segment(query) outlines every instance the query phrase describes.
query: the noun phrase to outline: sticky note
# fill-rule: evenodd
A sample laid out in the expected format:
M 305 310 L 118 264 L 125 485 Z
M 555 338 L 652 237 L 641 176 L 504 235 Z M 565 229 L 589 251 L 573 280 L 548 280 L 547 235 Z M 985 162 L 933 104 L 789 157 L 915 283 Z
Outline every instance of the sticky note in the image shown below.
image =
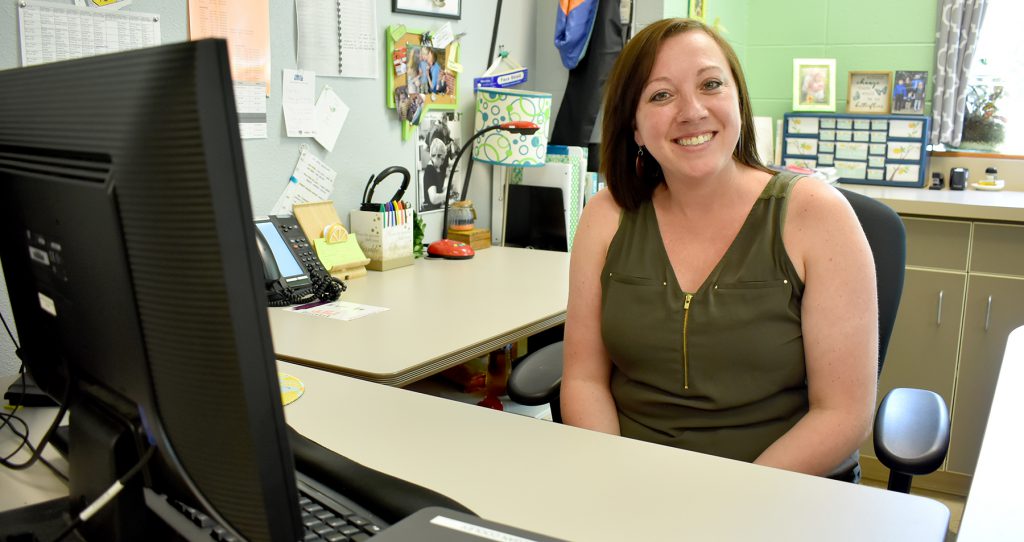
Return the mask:
M 335 267 L 362 261 L 368 260 L 360 248 L 356 240 L 356 236 L 348 236 L 347 241 L 336 243 L 328 243 L 324 238 L 318 238 L 314 240 L 314 247 L 319 258 L 326 269 L 331 270 Z

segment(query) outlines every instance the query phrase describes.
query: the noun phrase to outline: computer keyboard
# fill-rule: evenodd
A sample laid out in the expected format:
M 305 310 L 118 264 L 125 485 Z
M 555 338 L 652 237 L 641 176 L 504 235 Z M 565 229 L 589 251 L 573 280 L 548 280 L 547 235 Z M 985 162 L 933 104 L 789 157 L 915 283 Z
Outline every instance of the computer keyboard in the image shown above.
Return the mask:
M 367 540 L 389 525 L 384 521 L 350 499 L 335 492 L 300 473 L 296 473 L 299 492 L 299 506 L 305 534 L 301 540 L 309 542 L 356 542 Z M 183 503 L 175 501 L 170 504 L 213 540 L 219 542 L 242 542 L 213 519 L 201 511 Z

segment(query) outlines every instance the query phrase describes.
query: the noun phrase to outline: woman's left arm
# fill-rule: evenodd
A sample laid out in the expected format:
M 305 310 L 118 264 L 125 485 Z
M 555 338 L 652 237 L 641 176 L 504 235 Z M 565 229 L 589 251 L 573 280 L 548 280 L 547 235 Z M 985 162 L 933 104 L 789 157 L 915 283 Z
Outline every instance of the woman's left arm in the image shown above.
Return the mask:
M 859 222 L 845 197 L 833 188 L 811 179 L 803 179 L 793 187 L 783 235 L 786 249 L 798 271 L 802 270 L 805 287 L 802 300 L 801 316 L 809 397 L 809 411 L 797 424 L 765 450 L 754 463 L 818 475 L 826 475 L 857 449 L 870 432 L 876 398 L 878 353 L 878 316 L 875 272 L 871 250 Z

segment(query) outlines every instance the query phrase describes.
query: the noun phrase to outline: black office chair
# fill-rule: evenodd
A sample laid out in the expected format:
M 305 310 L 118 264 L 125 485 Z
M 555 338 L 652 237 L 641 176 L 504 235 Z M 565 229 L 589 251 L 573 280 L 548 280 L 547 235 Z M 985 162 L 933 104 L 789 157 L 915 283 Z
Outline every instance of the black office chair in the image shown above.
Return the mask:
M 886 394 L 878 409 L 874 425 L 874 447 L 879 460 L 891 471 L 887 488 L 909 494 L 912 476 L 931 473 L 941 465 L 947 453 L 949 438 L 949 414 L 943 398 L 931 391 L 898 387 Z M 891 208 L 871 198 L 839 188 L 840 192 L 848 199 L 861 224 L 871 248 L 876 269 L 879 317 L 879 375 L 882 368 L 902 293 L 906 251 L 905 230 L 901 219 Z M 563 343 L 556 342 L 529 354 L 518 361 L 513 370 L 508 383 L 508 394 L 513 401 L 526 405 L 550 404 L 553 421 L 561 422 L 559 395 L 562 372 Z M 837 474 L 854 467 L 853 460 L 836 468 Z

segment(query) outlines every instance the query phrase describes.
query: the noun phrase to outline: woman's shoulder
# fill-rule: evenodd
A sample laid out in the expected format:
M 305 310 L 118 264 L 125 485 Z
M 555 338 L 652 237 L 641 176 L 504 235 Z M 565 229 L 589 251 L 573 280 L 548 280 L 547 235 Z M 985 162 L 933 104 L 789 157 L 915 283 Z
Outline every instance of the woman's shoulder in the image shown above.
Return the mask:
M 588 213 L 596 217 L 607 218 L 615 218 L 617 220 L 622 211 L 609 190 L 605 188 L 599 191 L 589 199 L 583 213 Z
M 834 187 L 815 179 L 803 177 L 793 186 L 788 205 L 785 230 L 788 235 L 813 245 L 822 242 L 830 243 L 849 239 L 853 236 L 863 236 L 858 219 L 847 199 Z
M 839 212 L 844 213 L 852 211 L 847 200 L 835 187 L 810 177 L 796 177 L 790 182 L 794 184 L 790 190 L 789 203 L 790 214 L 802 215 L 806 214 L 813 218 L 827 217 L 831 213 Z
M 794 181 L 786 212 L 783 239 L 788 254 L 800 277 L 805 280 L 808 262 L 820 260 L 845 259 L 853 253 L 848 249 L 865 236 L 848 200 L 835 188 L 814 178 L 803 177 Z
M 578 270 L 585 268 L 590 270 L 586 273 L 599 272 L 604 263 L 605 257 L 618 228 L 622 211 L 607 189 L 602 189 L 592 197 L 588 201 L 584 208 L 573 242 L 573 267 Z
M 617 230 L 622 211 L 607 189 L 603 189 L 589 199 L 584 208 L 577 231 L 577 236 L 573 246 L 582 239 L 585 244 L 595 243 L 606 247 Z

